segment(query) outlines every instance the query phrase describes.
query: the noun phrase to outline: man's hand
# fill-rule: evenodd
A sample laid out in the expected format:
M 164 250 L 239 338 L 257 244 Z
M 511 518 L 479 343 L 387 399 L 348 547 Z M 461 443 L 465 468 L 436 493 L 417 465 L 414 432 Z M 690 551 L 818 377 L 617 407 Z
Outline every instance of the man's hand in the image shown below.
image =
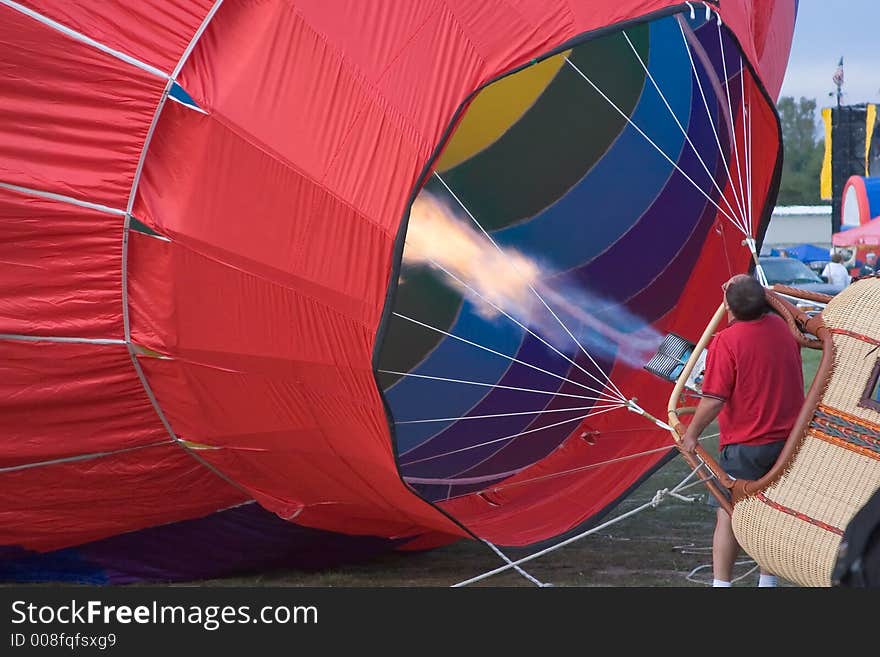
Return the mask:
M 699 442 L 699 436 L 697 432 L 692 430 L 692 427 L 689 427 L 682 438 L 682 448 L 684 452 L 693 455 L 696 453 L 696 449 Z
M 695 412 L 694 417 L 682 438 L 682 450 L 688 454 L 694 455 L 698 444 L 700 435 L 706 428 L 719 414 L 724 404 L 722 400 L 712 397 L 702 397 Z

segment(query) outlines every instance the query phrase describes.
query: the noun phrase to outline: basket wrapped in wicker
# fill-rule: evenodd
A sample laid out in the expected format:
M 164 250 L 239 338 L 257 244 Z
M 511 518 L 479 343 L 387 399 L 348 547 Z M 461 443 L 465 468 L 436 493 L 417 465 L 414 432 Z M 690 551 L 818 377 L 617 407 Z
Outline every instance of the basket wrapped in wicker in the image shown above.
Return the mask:
M 800 416 L 776 467 L 758 482 L 738 482 L 734 489 L 733 528 L 740 545 L 762 568 L 803 586 L 829 586 L 840 540 L 848 522 L 880 485 L 880 403 L 876 400 L 880 361 L 880 277 L 855 282 L 829 302 L 813 329 L 823 344 L 823 359 Z

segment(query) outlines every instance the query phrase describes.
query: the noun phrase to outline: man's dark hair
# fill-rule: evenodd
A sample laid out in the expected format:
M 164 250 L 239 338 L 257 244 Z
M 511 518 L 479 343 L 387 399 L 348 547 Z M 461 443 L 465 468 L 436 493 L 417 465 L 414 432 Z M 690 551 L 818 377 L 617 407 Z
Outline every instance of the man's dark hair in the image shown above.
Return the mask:
M 733 281 L 726 288 L 726 299 L 728 307 L 735 318 L 741 321 L 750 321 L 758 318 L 766 312 L 768 308 L 763 287 L 756 279 L 744 276 Z

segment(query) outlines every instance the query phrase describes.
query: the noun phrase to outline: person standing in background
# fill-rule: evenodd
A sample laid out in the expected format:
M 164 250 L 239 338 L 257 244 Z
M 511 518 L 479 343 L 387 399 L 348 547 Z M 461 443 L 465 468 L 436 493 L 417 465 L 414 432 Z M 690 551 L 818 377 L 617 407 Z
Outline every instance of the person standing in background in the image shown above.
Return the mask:
M 869 276 L 878 273 L 877 255 L 873 252 L 866 253 L 865 262 L 861 267 L 859 271 L 859 277 Z
M 834 253 L 831 257 L 831 261 L 826 265 L 821 274 L 829 283 L 842 290 L 849 285 L 851 278 L 846 268 L 843 264 L 843 256 L 839 253 Z

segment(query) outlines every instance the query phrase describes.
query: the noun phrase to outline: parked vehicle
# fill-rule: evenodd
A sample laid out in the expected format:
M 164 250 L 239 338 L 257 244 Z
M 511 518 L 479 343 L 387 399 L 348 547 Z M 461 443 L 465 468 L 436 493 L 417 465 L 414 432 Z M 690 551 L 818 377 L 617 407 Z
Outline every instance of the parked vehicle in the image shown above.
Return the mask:
M 823 294 L 835 295 L 844 288 L 825 282 L 822 277 L 801 261 L 793 258 L 768 256 L 760 256 L 759 261 L 770 284 L 780 284 Z

